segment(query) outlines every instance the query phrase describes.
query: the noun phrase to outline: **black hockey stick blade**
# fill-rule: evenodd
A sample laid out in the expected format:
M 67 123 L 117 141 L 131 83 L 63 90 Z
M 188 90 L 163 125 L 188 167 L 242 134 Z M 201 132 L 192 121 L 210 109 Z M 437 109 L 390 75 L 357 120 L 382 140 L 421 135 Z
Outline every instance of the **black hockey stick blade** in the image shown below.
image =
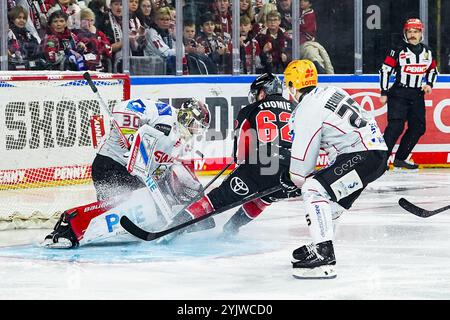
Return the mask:
M 404 198 L 400 198 L 398 202 L 401 207 L 407 211 L 415 215 L 420 217 L 425 218 L 435 215 L 439 213 L 450 209 L 450 205 L 434 210 L 427 210 L 417 206 L 413 204 Z
M 121 217 L 120 222 L 121 226 L 127 231 L 131 234 L 140 239 L 147 241 L 151 241 L 159 238 L 181 229 L 210 217 L 211 216 L 224 212 L 233 208 L 239 206 L 248 202 L 275 192 L 281 189 L 280 185 L 273 187 L 247 197 L 237 202 L 224 207 L 220 209 L 198 218 L 185 222 L 181 224 L 165 230 L 154 232 L 149 232 L 142 229 L 133 223 L 128 217 L 124 216 Z

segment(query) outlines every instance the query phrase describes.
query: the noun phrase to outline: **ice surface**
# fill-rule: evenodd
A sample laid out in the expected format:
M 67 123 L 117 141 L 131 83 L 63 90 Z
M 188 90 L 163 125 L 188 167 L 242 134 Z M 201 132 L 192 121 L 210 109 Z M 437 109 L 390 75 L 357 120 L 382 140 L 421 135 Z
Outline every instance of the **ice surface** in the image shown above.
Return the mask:
M 184 235 L 171 245 L 164 246 L 146 242 L 112 245 L 87 246 L 76 250 L 60 251 L 40 248 L 37 244 L 49 230 L 0 231 L 0 299 L 75 299 L 297 299 L 450 299 L 450 211 L 425 219 L 411 215 L 398 206 L 397 201 L 401 196 L 430 210 L 450 204 L 450 170 L 430 169 L 407 174 L 389 172 L 368 187 L 352 208 L 342 216 L 335 244 L 338 278 L 333 280 L 296 280 L 291 275 L 290 253 L 299 246 L 309 242 L 309 235 L 304 217 L 303 204 L 299 201 L 287 201 L 274 204 L 256 221 L 243 228 L 238 237 L 231 241 L 226 242 L 218 238 L 223 224 L 233 211 L 216 216 L 217 228 L 199 233 Z

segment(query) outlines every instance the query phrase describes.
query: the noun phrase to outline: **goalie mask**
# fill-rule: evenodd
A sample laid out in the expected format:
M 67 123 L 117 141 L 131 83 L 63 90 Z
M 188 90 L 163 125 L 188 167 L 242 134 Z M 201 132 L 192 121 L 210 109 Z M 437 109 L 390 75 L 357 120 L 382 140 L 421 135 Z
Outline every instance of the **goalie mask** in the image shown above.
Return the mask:
M 259 76 L 255 79 L 251 85 L 250 90 L 248 96 L 248 100 L 250 104 L 255 103 L 259 94 L 261 90 L 265 91 L 266 95 L 277 94 L 283 94 L 283 86 L 281 81 L 278 77 L 271 73 L 266 73 Z
M 196 99 L 190 99 L 183 102 L 178 112 L 177 119 L 181 126 L 184 132 L 184 136 L 191 136 L 195 134 L 201 134 L 209 127 L 210 121 L 210 114 L 209 109 L 207 104 L 200 101 Z

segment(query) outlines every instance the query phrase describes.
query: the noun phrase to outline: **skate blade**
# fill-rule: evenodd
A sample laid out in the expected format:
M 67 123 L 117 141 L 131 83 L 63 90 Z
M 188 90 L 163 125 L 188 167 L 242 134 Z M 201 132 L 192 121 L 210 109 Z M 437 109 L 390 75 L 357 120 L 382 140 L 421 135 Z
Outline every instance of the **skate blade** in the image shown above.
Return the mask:
M 404 168 L 394 167 L 394 170 L 393 168 L 392 172 L 401 173 L 415 173 L 419 172 L 419 169 L 408 169 Z
M 69 241 L 60 241 L 56 243 L 55 243 L 50 239 L 46 240 L 44 240 L 44 241 L 40 243 L 40 247 L 51 249 L 71 249 L 73 246 L 71 242 Z
M 325 265 L 327 266 L 322 266 L 310 269 L 308 268 L 294 268 L 293 271 L 293 277 L 297 279 L 333 279 L 337 277 L 337 274 L 335 270 L 335 266 L 331 265 Z

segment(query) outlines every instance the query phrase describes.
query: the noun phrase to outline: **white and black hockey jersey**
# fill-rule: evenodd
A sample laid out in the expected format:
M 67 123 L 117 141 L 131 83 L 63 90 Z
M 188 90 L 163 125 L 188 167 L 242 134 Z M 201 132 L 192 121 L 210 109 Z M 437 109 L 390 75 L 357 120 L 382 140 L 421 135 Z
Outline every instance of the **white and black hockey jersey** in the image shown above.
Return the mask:
M 315 88 L 303 98 L 294 111 L 290 121 L 291 134 L 293 138 L 291 153 L 290 173 L 305 178 L 314 171 L 319 153 L 322 148 L 327 154 L 332 164 L 338 155 L 362 151 L 375 150 L 388 150 L 382 134 L 374 118 L 357 103 L 342 89 L 335 87 Z
M 171 106 L 163 102 L 144 99 L 138 99 L 124 101 L 117 105 L 113 110 L 113 114 L 122 132 L 131 144 L 135 134 L 141 125 L 148 125 L 165 134 L 160 136 L 156 146 L 152 161 L 154 161 L 155 165 L 172 162 L 173 158 L 180 156 L 183 150 L 181 142 L 181 137 L 176 115 L 176 110 Z M 111 158 L 126 167 L 127 161 L 127 154 L 129 151 L 121 141 L 119 134 L 116 130 L 112 130 L 109 137 L 102 146 L 98 153 Z
M 424 77 L 425 79 L 425 83 L 433 87 L 437 77 L 438 73 L 436 62 L 429 47 L 421 43 L 415 46 L 405 42 L 395 50 L 391 50 L 390 54 L 387 56 L 380 70 L 380 80 L 381 94 L 386 95 L 389 88 L 389 79 L 392 74 L 395 75 L 395 85 L 408 88 L 421 88 Z

